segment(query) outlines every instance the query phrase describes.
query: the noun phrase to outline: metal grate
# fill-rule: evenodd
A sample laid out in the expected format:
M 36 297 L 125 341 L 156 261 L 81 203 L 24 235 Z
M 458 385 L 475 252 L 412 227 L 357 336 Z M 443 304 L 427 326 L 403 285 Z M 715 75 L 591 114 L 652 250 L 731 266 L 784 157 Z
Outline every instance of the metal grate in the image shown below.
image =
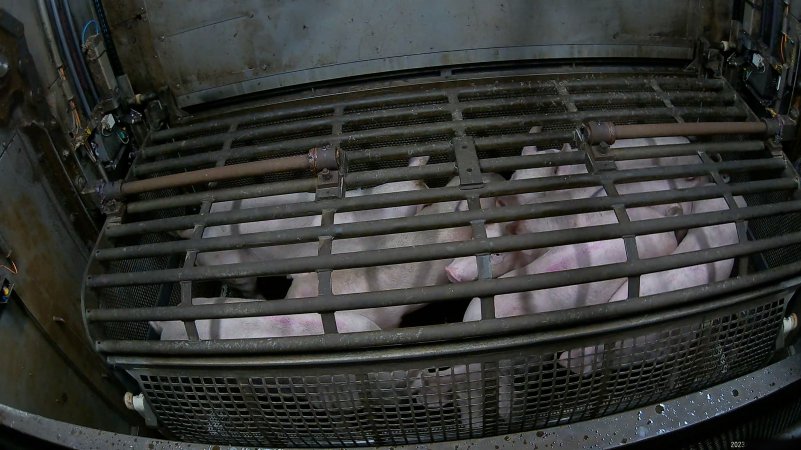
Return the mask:
M 609 355 L 608 369 L 584 376 L 572 372 L 553 362 L 570 347 L 562 347 L 561 351 L 535 346 L 527 348 L 524 356 L 512 356 L 508 353 L 486 355 L 472 363 L 433 367 L 418 363 L 390 364 L 385 371 L 370 367 L 299 368 L 293 371 L 274 369 L 269 377 L 260 369 L 227 368 L 225 377 L 187 368 L 176 374 L 156 369 L 132 369 L 162 422 L 185 440 L 237 445 L 318 446 L 400 445 L 510 433 L 553 426 L 598 417 L 686 394 L 755 370 L 767 363 L 775 347 L 775 329 L 783 317 L 783 300 L 762 298 L 743 308 L 678 323 L 659 324 L 660 339 Z M 504 376 L 513 379 L 511 392 L 501 392 L 497 397 L 498 408 L 493 419 L 487 421 L 489 388 Z M 607 335 L 608 342 L 643 339 L 647 332 Z
M 432 82 L 253 106 L 245 111 L 155 132 L 131 171 L 135 179 L 303 153 L 310 147 L 328 144 L 342 149 L 349 164 L 342 183 L 349 195 L 328 195 L 313 175 L 295 171 L 214 183 L 130 200 L 120 223 L 107 223 L 89 269 L 84 292 L 87 325 L 98 351 L 134 375 L 163 425 L 184 440 L 247 445 L 302 446 L 393 445 L 497 435 L 589 419 L 690 392 L 762 367 L 773 354 L 784 311 L 785 281 L 799 274 L 796 246 L 801 245 L 799 186 L 784 158 L 767 150 L 765 142 L 734 136 L 662 146 L 653 141 L 637 147 L 606 152 L 573 141 L 576 125 L 589 119 L 610 120 L 619 124 L 706 120 L 742 120 L 750 115 L 725 81 L 662 73 L 557 76 L 533 74 L 496 79 L 457 76 Z M 192 305 L 200 283 L 316 272 L 326 288 L 327 274 L 476 256 L 480 270 L 489 254 L 613 239 L 623 239 L 731 222 L 752 239 L 716 249 L 639 259 L 627 251 L 625 262 L 494 279 L 484 272 L 478 280 L 459 284 L 368 287 L 368 292 L 338 293 L 307 298 Z M 732 278 L 707 285 L 625 301 L 525 316 L 494 318 L 494 296 L 609 280 L 634 282 L 642 275 L 724 259 L 740 260 Z M 723 198 L 732 206 L 734 196 L 745 196 L 748 204 L 728 210 L 586 227 L 487 238 L 486 229 L 492 224 L 603 211 L 626 214 L 626 208 Z M 341 334 L 331 325 L 334 311 L 416 304 L 463 305 L 474 297 L 482 300 L 481 320 L 453 323 L 427 316 L 427 326 Z M 275 338 L 207 339 L 195 334 L 210 319 L 230 320 L 321 312 L 323 334 Z M 338 255 L 343 240 L 450 229 L 467 230 L 457 241 L 387 246 Z M 312 257 L 285 252 L 272 260 L 248 260 L 217 266 L 194 265 L 197 254 L 302 243 L 313 245 Z M 342 214 L 380 208 L 462 202 L 469 207 L 444 213 L 329 225 Z M 530 205 L 485 207 L 481 201 L 516 194 L 590 187 L 604 190 L 607 195 Z M 637 193 L 616 192 L 630 182 L 707 176 L 710 185 Z M 269 219 L 319 216 L 323 224 L 255 233 L 239 232 L 241 225 Z M 301 192 L 306 198 L 260 207 L 215 212 L 211 204 Z M 148 321 L 176 321 L 187 330 L 187 341 L 149 340 Z M 587 173 L 512 180 L 508 175 L 522 168 L 585 166 Z M 613 162 L 696 155 L 699 163 L 615 169 Z M 426 181 L 427 189 L 408 188 L 388 194 L 370 194 L 367 189 L 387 182 Z M 230 226 L 235 232 L 218 238 L 179 239 L 174 233 L 192 229 L 197 236 L 214 226 Z M 522 147 L 559 148 L 571 142 L 577 150 L 521 156 Z M 408 167 L 409 157 L 430 156 L 427 165 Z

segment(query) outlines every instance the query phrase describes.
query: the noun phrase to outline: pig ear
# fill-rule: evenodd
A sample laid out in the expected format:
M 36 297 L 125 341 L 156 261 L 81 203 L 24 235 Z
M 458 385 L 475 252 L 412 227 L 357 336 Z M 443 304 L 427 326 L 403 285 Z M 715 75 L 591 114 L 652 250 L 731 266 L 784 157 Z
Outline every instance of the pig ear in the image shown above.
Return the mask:
M 524 146 L 522 150 L 522 155 L 524 156 L 537 154 L 538 150 L 536 146 Z

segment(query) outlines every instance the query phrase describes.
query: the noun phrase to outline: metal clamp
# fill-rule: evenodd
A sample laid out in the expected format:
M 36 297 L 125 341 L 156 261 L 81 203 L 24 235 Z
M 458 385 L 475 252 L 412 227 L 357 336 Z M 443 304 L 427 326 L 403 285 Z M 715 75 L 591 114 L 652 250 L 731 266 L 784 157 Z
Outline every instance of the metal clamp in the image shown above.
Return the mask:
M 313 148 L 308 152 L 309 163 L 309 167 L 312 173 L 316 174 L 326 169 L 329 170 L 338 170 L 344 174 L 347 167 L 345 155 L 339 148 L 332 148 L 328 146 Z

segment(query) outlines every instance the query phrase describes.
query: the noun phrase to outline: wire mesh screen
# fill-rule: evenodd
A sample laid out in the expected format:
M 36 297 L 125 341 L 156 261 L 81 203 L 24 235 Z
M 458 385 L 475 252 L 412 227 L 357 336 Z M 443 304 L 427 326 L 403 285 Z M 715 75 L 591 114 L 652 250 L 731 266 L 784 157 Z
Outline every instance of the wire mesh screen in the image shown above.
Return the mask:
M 765 365 L 775 349 L 776 332 L 783 317 L 784 301 L 773 297 L 755 300 L 739 308 L 626 333 L 614 333 L 602 337 L 609 349 L 598 366 L 589 361 L 566 361 L 563 356 L 575 348 L 599 339 L 577 340 L 556 350 L 534 346 L 521 351 L 470 357 L 470 362 L 441 360 L 367 367 L 359 366 L 287 370 L 274 367 L 270 370 L 229 368 L 216 371 L 187 368 L 179 372 L 145 368 L 132 370 L 162 422 L 185 440 L 237 445 L 322 446 L 397 445 L 469 438 L 536 429 L 598 417 L 679 396 L 749 372 Z

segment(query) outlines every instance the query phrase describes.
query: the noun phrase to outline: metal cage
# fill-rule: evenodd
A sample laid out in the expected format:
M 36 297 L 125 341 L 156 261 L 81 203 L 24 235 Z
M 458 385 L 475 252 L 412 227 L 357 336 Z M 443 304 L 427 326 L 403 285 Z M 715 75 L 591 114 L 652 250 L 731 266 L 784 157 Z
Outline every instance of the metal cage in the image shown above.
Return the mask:
M 724 79 L 702 79 L 670 69 L 595 67 L 565 71 L 467 72 L 359 87 L 344 87 L 317 97 L 253 102 L 184 119 L 171 128 L 154 132 L 137 157 L 128 182 L 261 160 L 305 156 L 311 146 L 341 149 L 340 186 L 299 166 L 258 175 L 133 194 L 125 198 L 124 213 L 107 221 L 87 272 L 83 296 L 87 329 L 96 350 L 135 379 L 163 427 L 184 440 L 246 445 L 307 446 L 393 445 L 490 436 L 580 421 L 690 393 L 763 367 L 782 344 L 780 332 L 790 292 L 795 288 L 801 239 L 797 175 L 773 143 L 774 137 L 735 135 L 694 138 L 690 143 L 607 150 L 582 143 L 575 151 L 521 157 L 521 147 L 555 148 L 576 141 L 575 127 L 588 120 L 608 120 L 617 124 L 752 120 L 751 114 Z M 633 241 L 635 236 L 735 222 L 741 242 L 724 247 L 646 259 L 629 257 L 626 262 L 508 278 L 491 278 L 488 254 L 617 238 Z M 640 275 L 731 258 L 738 260 L 732 278 L 702 286 L 611 303 L 526 316 L 494 318 L 494 295 L 621 278 L 636 284 Z M 477 257 L 480 279 L 464 283 L 333 295 L 330 288 L 331 271 L 472 256 Z M 477 297 L 482 301 L 482 319 L 472 322 L 420 324 L 388 330 L 338 334 L 334 311 L 415 304 L 458 305 Z M 322 294 L 312 298 L 192 305 L 191 297 L 231 278 L 278 276 L 317 271 Z M 278 338 L 198 339 L 196 321 L 320 312 L 324 334 Z M 333 251 L 332 241 L 366 236 L 470 226 L 473 239 L 422 246 L 366 250 L 344 256 Z M 587 212 L 623 210 L 624 221 L 580 229 L 487 238 L 486 224 Z M 300 242 L 319 243 L 317 255 L 214 266 L 196 266 L 197 254 Z M 336 214 L 348 211 L 465 200 L 466 211 L 334 225 Z M 589 186 L 604 188 L 606 196 L 529 205 L 482 208 L 480 198 Z M 723 197 L 729 210 L 639 221 L 626 220 L 625 208 Z M 205 227 L 321 214 L 321 226 L 202 239 Z M 628 182 L 707 175 L 712 184 L 684 189 L 618 195 L 615 186 Z M 211 211 L 213 203 L 296 192 L 315 193 L 315 201 L 219 212 Z M 609 170 L 602 162 L 698 154 L 700 164 Z M 510 181 L 509 174 L 519 168 L 586 164 L 587 174 Z M 344 196 L 343 192 L 400 180 L 426 180 L 428 189 L 382 195 Z M 148 321 L 183 321 L 188 340 L 159 341 Z M 576 359 L 577 372 L 557 363 L 573 349 L 603 345 L 603 362 Z M 407 168 L 408 157 L 430 155 L 427 165 Z M 174 231 L 192 229 L 192 239 L 176 238 Z M 481 180 L 486 173 L 500 174 L 504 179 Z M 737 206 L 734 196 L 744 196 L 748 205 Z

